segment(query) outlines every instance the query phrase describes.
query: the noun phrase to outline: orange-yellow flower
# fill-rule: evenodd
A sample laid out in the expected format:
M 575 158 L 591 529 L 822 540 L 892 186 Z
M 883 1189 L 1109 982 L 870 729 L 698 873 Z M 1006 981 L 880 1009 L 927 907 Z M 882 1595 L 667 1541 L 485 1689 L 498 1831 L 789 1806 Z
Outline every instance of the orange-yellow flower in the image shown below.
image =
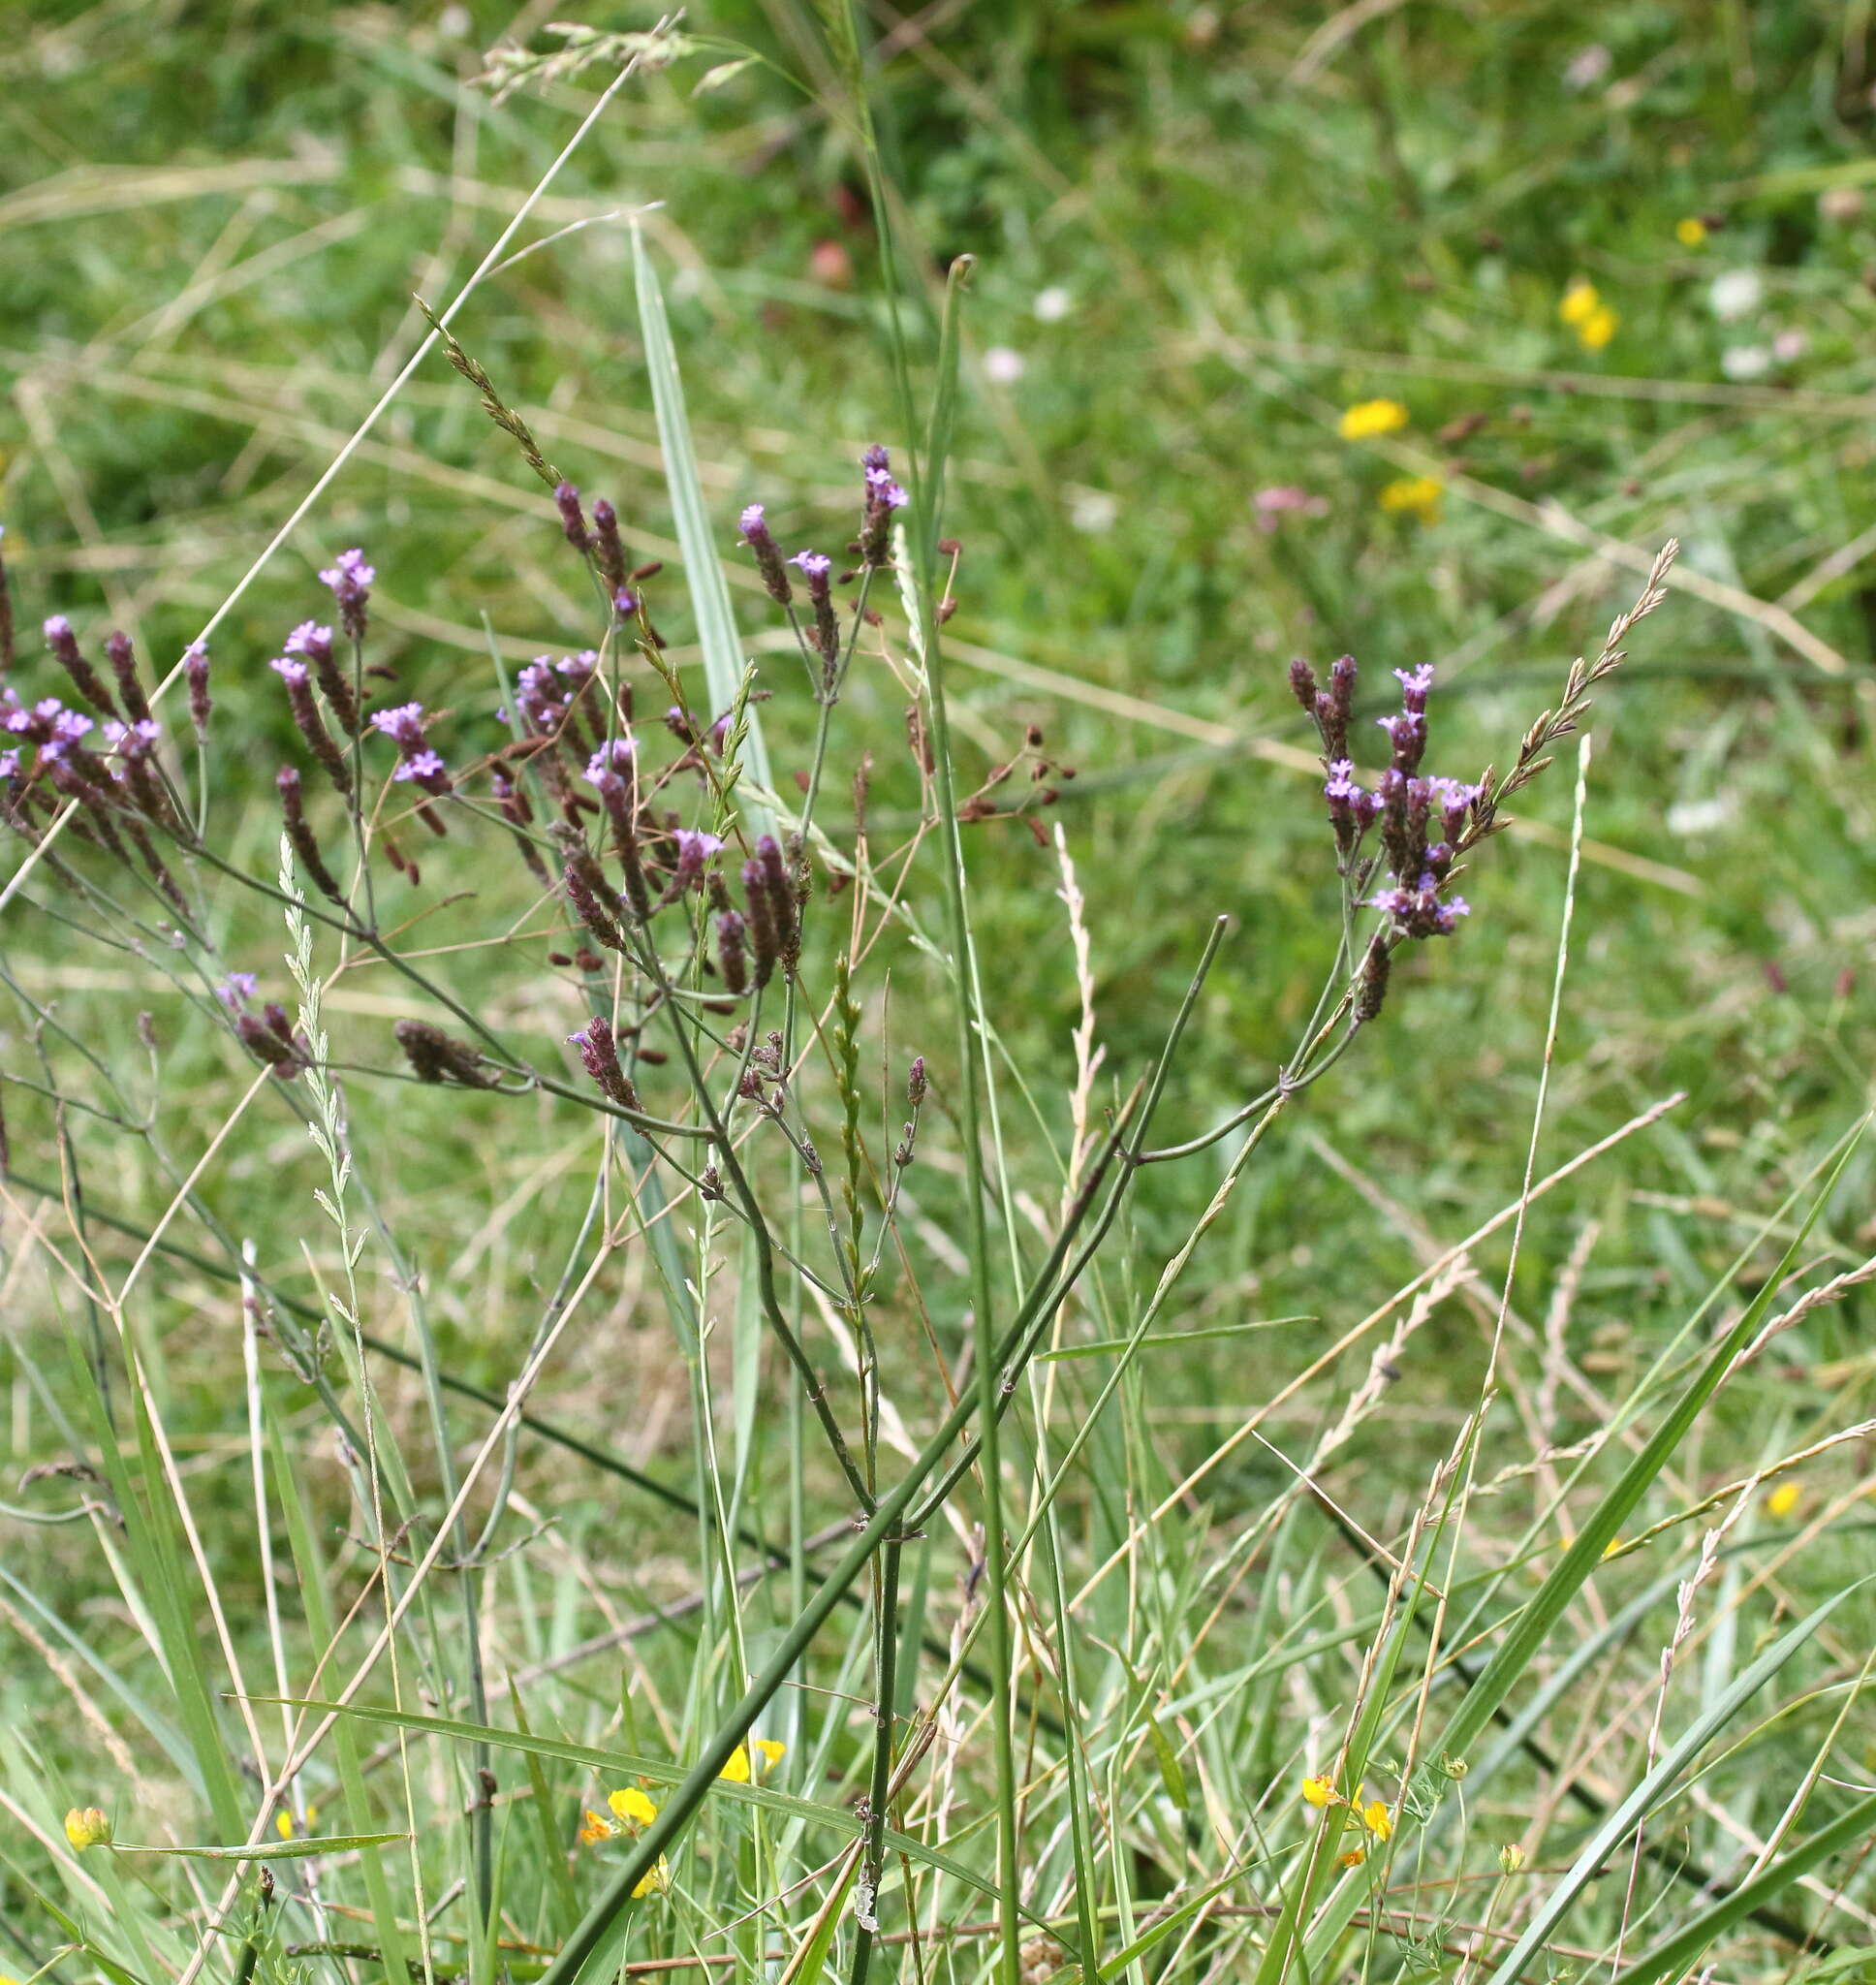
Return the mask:
M 1558 316 L 1564 324 L 1574 329 L 1580 328 L 1602 305 L 1600 296 L 1594 285 L 1579 277 L 1567 287 L 1558 304 Z
M 1362 1824 L 1371 1835 L 1385 1843 L 1391 1837 L 1392 1821 L 1391 1812 L 1386 1802 L 1377 1799 L 1357 1807 L 1356 1811 Z
M 1365 1849 L 1358 1845 L 1342 1853 L 1338 1858 L 1337 1867 L 1348 1869 L 1361 1865 L 1365 1858 Z
M 1327 1776 L 1312 1776 L 1303 1778 L 1300 1787 L 1301 1796 L 1306 1804 L 1318 1810 L 1324 1809 L 1332 1802 L 1339 1803 L 1331 1780 Z
M 753 1779 L 748 1749 L 742 1745 L 738 1745 L 719 1775 L 721 1780 L 735 1783 L 748 1783 Z M 786 1745 L 777 1741 L 757 1739 L 754 1746 L 762 1760 L 757 1774 L 765 1776 L 786 1752 Z
M 1612 340 L 1619 324 L 1618 314 L 1607 305 L 1600 305 L 1577 327 L 1579 343 L 1588 351 L 1601 351 Z
M 1353 404 L 1344 411 L 1339 424 L 1339 432 L 1344 439 L 1360 440 L 1393 433 L 1407 425 L 1410 418 L 1407 408 L 1398 401 L 1383 397 Z
M 109 1843 L 111 1838 L 111 1824 L 107 1814 L 101 1809 L 93 1808 L 69 1810 L 64 1820 L 64 1832 L 73 1848 L 82 1851 L 95 1845 Z
M 612 1822 L 603 1815 L 588 1809 L 577 1837 L 580 1845 L 592 1845 L 613 1837 L 619 1830 Z
M 1439 520 L 1444 485 L 1436 478 L 1427 475 L 1392 480 L 1380 490 L 1378 500 L 1383 511 L 1391 515 L 1410 515 L 1423 524 L 1431 524 Z
M 608 1797 L 608 1804 L 612 1813 L 621 1821 L 636 1827 L 647 1826 L 657 1817 L 658 1807 L 638 1787 L 629 1786 L 611 1792 Z

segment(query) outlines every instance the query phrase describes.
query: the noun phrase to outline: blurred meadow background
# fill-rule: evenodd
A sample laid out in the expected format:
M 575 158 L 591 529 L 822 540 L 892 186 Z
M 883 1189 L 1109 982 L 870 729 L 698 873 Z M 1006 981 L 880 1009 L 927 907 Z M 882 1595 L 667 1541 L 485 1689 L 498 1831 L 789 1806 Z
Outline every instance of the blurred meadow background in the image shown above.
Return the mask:
M 1376 713 L 1390 670 L 1434 665 L 1432 760 L 1474 778 L 1541 712 L 1678 538 L 1668 598 L 1597 694 L 1568 962 L 1552 1011 L 1579 769 L 1574 740 L 1465 881 L 1473 913 L 1452 939 L 1406 953 L 1360 1045 L 1281 1119 L 1195 1251 L 1064 1495 L 1045 1568 L 1012 1601 L 1027 1977 L 1489 1978 L 1631 1786 L 1700 1729 L 1646 1802 L 1647 1859 L 1607 1842 L 1508 1977 L 1581 1977 L 1664 1947 L 1731 1896 L 1713 1926 L 1727 1980 L 1875 1976 L 1876 1879 L 1854 1845 L 1746 1894 L 1781 1855 L 1860 1807 L 1873 1779 L 1869 1297 L 1854 1278 L 1876 1247 L 1869 1153 L 1853 1148 L 1876 1047 L 1876 23 L 1867 5 L 873 2 L 856 15 L 922 397 L 954 258 L 974 266 L 943 528 L 961 545 L 944 638 L 960 795 L 1022 760 L 963 834 L 986 1006 L 999 1038 L 1005 1195 L 996 1219 L 1039 1248 L 1062 1201 L 1078 1034 L 1103 1055 L 1092 1108 L 1110 1105 L 1152 1064 L 1215 919 L 1231 919 L 1158 1121 L 1194 1138 L 1273 1079 L 1306 1023 L 1340 935 L 1333 848 L 1291 657 L 1354 653 Z M 528 1406 L 638 1474 L 523 1436 L 475 1575 L 490 1719 L 573 1749 L 556 1759 L 388 1725 L 318 1753 L 279 1834 L 414 1836 L 283 1861 L 228 1912 L 229 1863 L 99 1852 L 67 1837 L 69 1808 L 154 1848 L 243 1839 L 281 1716 L 234 1694 L 325 1697 L 364 1649 L 379 1556 L 330 1426 L 266 1339 L 250 1338 L 231 1243 L 275 1301 L 319 1310 L 339 1260 L 304 1125 L 264 1090 L 209 1001 L 92 939 L 45 864 L 0 908 L 7 1140 L 0 1458 L 0 1973 L 111 1981 L 539 1976 L 604 1878 L 579 1814 L 627 1780 L 578 1748 L 684 1762 L 811 1588 L 645 1488 L 796 1544 L 851 1512 L 735 1310 L 694 1356 L 676 1342 L 644 1247 L 622 1245 L 535 1387 Z M 126 629 L 153 676 L 167 673 L 418 349 L 613 78 L 618 62 L 538 71 L 504 94 L 483 79 L 488 49 L 558 47 L 563 7 L 15 1 L 0 41 L 0 539 L 18 630 L 13 681 L 64 694 L 39 624 Z M 697 474 L 762 703 L 775 790 L 807 772 L 817 716 L 735 520 L 758 500 L 789 548 L 843 538 L 861 451 L 903 433 L 887 330 L 881 248 L 828 19 L 804 0 L 701 0 L 583 137 L 452 329 L 567 478 L 613 503 L 680 670 L 698 663 L 636 294 L 631 216 L 641 230 L 682 368 Z M 269 660 L 344 546 L 376 565 L 370 660 L 489 750 L 510 673 L 590 644 L 592 608 L 549 498 L 439 349 L 393 398 L 211 636 L 216 845 L 239 868 L 277 869 L 276 767 L 298 748 Z M 498 1406 L 524 1359 L 592 1198 L 596 1148 L 545 1095 L 519 1100 L 345 1077 L 349 1136 L 402 1258 L 368 1245 L 358 1269 L 364 1325 L 416 1356 L 405 1293 L 416 1276 L 436 1360 Z M 850 1905 L 815 1945 L 873 1753 L 860 1611 L 835 1616 L 813 1685 L 761 1726 L 779 1745 L 745 1779 L 848 1816 L 828 1838 L 790 1807 L 735 1806 L 637 1911 L 626 1961 L 682 1975 L 852 1976 Z M 881 1320 L 887 1387 L 918 1442 L 969 1379 L 949 992 L 916 947 L 883 950 L 860 1029 L 869 1119 L 895 1136 L 906 1057 L 922 1052 L 937 1091 L 908 1178 L 907 1239 L 945 1302 Z M 1346 1880 L 1376 1887 L 1307 1955 L 1278 1914 L 1375 1640 L 1392 1552 L 1492 1390 L 1462 1541 L 1430 1573 L 1494 1577 L 1483 1619 L 1456 1583 L 1435 1664 L 1409 1632 L 1364 1789 L 1393 1810 Z M 1430 1738 L 1712 1344 L 1763 1297 L 1781 1308 L 1845 1276 L 1706 1401 L 1519 1677 L 1532 1711 L 1464 1805 L 1380 1867 L 1429 1794 Z M 457 836 L 384 913 L 465 1006 L 576 1077 L 561 1043 L 591 1011 L 525 868 Z M 966 1678 L 893 1824 L 950 1858 L 894 1876 L 874 1975 L 975 1978 L 999 1963 L 986 1696 Z M 1130 1335 L 1235 1147 L 1143 1173 L 1097 1279 L 1062 1310 L 1064 1347 Z M 870 752 L 869 833 L 908 840 L 922 805 L 902 677 L 862 654 L 836 712 L 824 823 L 844 846 Z M 932 1702 L 947 1650 L 978 1605 L 980 1497 L 907 1550 L 925 1652 L 901 1715 Z M 440 1445 L 422 1377 L 374 1369 L 386 1427 L 404 1442 L 417 1537 L 491 1423 L 458 1396 Z M 392 1024 L 439 1016 L 368 956 L 326 990 L 332 1057 L 368 1072 L 397 1063 Z M 468 1717 L 455 1584 L 371 1701 Z M 1322 1354 L 1539 1179 L 1676 1096 L 1404 1309 Z M 278 905 L 203 878 L 215 946 L 290 1000 Z M 135 1333 L 160 1440 L 101 1336 L 80 1266 L 115 1286 L 139 1264 Z M 1037 1366 L 1059 1442 L 1114 1368 L 1110 1350 Z M 490 1770 L 502 1895 L 477 1919 L 466 1807 Z M 1742 1710 L 1728 1692 L 1792 1628 L 1835 1604 Z M 1019 1505 L 1043 1395 L 1004 1457 Z M 938 874 L 922 854 L 907 884 L 941 929 Z M 1082 1636 L 1067 1717 L 1059 1597 Z M 1360 1401 L 1300 1497 L 1297 1470 Z M 602 9 L 601 30 L 650 29 L 655 16 Z

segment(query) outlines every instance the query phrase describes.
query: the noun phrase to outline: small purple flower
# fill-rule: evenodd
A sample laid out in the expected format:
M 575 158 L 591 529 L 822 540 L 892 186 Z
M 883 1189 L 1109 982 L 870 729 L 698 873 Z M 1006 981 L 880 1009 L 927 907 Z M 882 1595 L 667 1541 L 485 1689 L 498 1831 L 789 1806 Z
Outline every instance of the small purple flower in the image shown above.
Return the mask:
M 1480 790 L 1479 786 L 1438 776 L 1429 782 L 1440 806 L 1443 827 L 1447 840 L 1456 844 L 1463 831 L 1468 812 Z
M 423 708 L 420 702 L 412 702 L 373 713 L 370 720 L 374 727 L 403 747 L 420 750 L 424 743 L 422 723 Z
M 779 604 L 788 605 L 792 597 L 792 590 L 780 551 L 766 520 L 765 507 L 758 502 L 744 507 L 739 520 L 739 527 L 754 555 L 760 575 L 768 593 Z
M 376 580 L 375 568 L 365 563 L 361 549 L 355 548 L 337 554 L 334 566 L 319 573 L 320 581 L 336 593 L 346 586 L 367 587 Z
M 299 624 L 289 634 L 283 645 L 283 652 L 288 655 L 304 656 L 311 662 L 330 653 L 331 630 L 309 619 Z
M 43 623 L 43 633 L 48 644 L 59 644 L 72 637 L 72 628 L 68 616 L 61 614 L 48 616 Z
M 256 996 L 258 989 L 258 976 L 249 972 L 233 972 L 215 989 L 217 997 L 231 1013 L 240 1012 Z
M 599 786 L 606 780 L 615 778 L 619 772 L 631 767 L 636 753 L 636 744 L 632 739 L 618 738 L 609 741 L 591 756 L 582 777 L 589 783 Z
M 376 577 L 375 568 L 365 562 L 361 550 L 355 548 L 339 553 L 333 566 L 319 572 L 319 578 L 333 593 L 346 636 L 356 642 L 363 639 L 367 626 L 366 608 L 370 586 Z
M 903 507 L 910 501 L 907 492 L 891 477 L 888 469 L 867 469 L 866 476 L 869 502 L 876 502 L 891 510 Z
M 1425 662 L 1411 672 L 1396 669 L 1392 672 L 1401 685 L 1404 709 L 1411 713 L 1423 713 L 1434 676 L 1434 666 Z
M 279 657 L 270 661 L 269 667 L 278 674 L 290 688 L 299 687 L 309 683 L 309 674 L 306 664 L 297 658 Z
M 416 780 L 429 788 L 446 773 L 445 763 L 434 749 L 425 747 L 403 759 L 393 772 L 393 781 Z
M 612 606 L 616 617 L 621 620 L 630 620 L 636 617 L 640 610 L 640 598 L 623 585 L 613 593 Z
M 74 710 L 61 709 L 51 721 L 51 741 L 61 746 L 76 743 L 93 729 L 93 720 Z M 121 737 L 123 733 L 122 725 L 113 725 L 107 731 L 113 730 Z
M 1425 745 L 1426 722 L 1423 714 L 1410 710 L 1375 721 L 1388 734 L 1392 747 L 1394 768 L 1411 774 L 1417 768 Z
M 701 880 L 705 864 L 724 844 L 721 837 L 706 832 L 679 828 L 674 834 L 677 861 L 672 886 L 673 893 L 681 893 Z
M 16 749 L 0 753 L 0 777 L 13 778 L 17 772 L 20 753 Z
M 578 684 L 581 684 L 591 677 L 597 668 L 599 658 L 596 650 L 589 649 L 563 658 L 556 666 L 556 672 Z
M 803 551 L 785 561 L 797 567 L 809 580 L 811 590 L 818 582 L 826 582 L 831 571 L 831 561 L 829 557 L 812 551 Z

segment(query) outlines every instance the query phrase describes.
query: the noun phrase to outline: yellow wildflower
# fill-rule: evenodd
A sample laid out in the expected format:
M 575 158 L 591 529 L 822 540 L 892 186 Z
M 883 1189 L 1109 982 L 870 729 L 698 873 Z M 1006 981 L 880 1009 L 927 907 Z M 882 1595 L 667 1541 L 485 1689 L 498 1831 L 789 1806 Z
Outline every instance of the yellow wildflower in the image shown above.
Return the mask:
M 616 1835 L 621 1830 L 605 1816 L 589 1809 L 585 1812 L 585 1817 L 577 1837 L 580 1845 L 594 1845 Z
M 1385 1843 L 1391 1838 L 1392 1830 L 1391 1811 L 1386 1802 L 1377 1799 L 1356 1808 L 1360 1822 L 1372 1836 Z
M 64 1830 L 70 1845 L 80 1851 L 99 1844 L 109 1843 L 111 1838 L 111 1824 L 106 1812 L 95 1808 L 69 1810 L 64 1820 Z
M 1770 1491 L 1766 1499 L 1766 1506 L 1768 1514 L 1775 1519 L 1782 1519 L 1790 1516 L 1798 1507 L 1801 1497 L 1801 1489 L 1797 1482 L 1788 1480 L 1778 1484 Z
M 1708 232 L 1704 222 L 1697 217 L 1689 216 L 1677 221 L 1674 231 L 1675 236 L 1681 245 L 1689 249 L 1699 248 L 1705 241 Z
M 296 1817 L 291 1809 L 283 1808 L 276 1816 L 275 1824 L 278 1835 L 283 1841 L 295 1839 L 298 1831 Z M 316 1828 L 319 1812 L 317 1805 L 308 1804 L 305 1815 L 307 1832 L 311 1834 Z
M 1307 1805 L 1320 1810 L 1338 1800 L 1331 1780 L 1327 1776 L 1312 1776 L 1303 1778 L 1300 1788 L 1301 1796 Z
M 1381 489 L 1378 499 L 1381 508 L 1389 515 L 1411 515 L 1421 523 L 1429 525 L 1440 520 L 1443 486 L 1437 478 L 1426 476 L 1395 479 Z
M 611 1812 L 619 1820 L 638 1827 L 649 1825 L 656 1817 L 658 1809 L 641 1789 L 628 1786 L 612 1792 L 608 1796 L 608 1804 Z
M 1566 289 L 1558 306 L 1558 316 L 1564 324 L 1573 328 L 1579 328 L 1602 307 L 1600 296 L 1594 286 L 1585 280 L 1579 278 L 1573 281 Z
M 632 1900 L 641 1900 L 653 1893 L 664 1893 L 670 1889 L 670 1875 L 668 1861 L 661 1855 L 655 1866 L 637 1883 L 632 1891 Z
M 1619 324 L 1618 314 L 1607 305 L 1601 305 L 1578 326 L 1579 340 L 1585 350 L 1601 351 L 1612 340 Z
M 721 1780 L 735 1783 L 751 1782 L 752 1773 L 748 1749 L 739 1744 L 718 1776 Z M 757 1776 L 766 1775 L 786 1751 L 786 1745 L 775 1740 L 754 1740 L 756 1749 L 762 1760 Z
M 1344 439 L 1359 440 L 1391 434 L 1407 425 L 1410 418 L 1407 408 L 1397 401 L 1383 397 L 1353 404 L 1344 411 L 1339 424 L 1339 432 Z
M 1526 1857 L 1524 1849 L 1518 1843 L 1507 1843 L 1498 1850 L 1498 1863 L 1502 1873 L 1507 1875 L 1519 1872 L 1525 1865 Z
M 1339 1856 L 1337 1866 L 1343 1869 L 1350 1869 L 1361 1865 L 1365 1858 L 1365 1849 L 1359 1845 L 1346 1851 Z

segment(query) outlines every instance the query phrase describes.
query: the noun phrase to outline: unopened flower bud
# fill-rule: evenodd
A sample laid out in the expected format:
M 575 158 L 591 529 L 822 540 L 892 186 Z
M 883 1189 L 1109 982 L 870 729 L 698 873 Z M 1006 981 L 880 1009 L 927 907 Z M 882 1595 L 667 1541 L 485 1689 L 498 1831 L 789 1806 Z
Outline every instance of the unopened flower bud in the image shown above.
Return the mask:
M 583 552 L 588 549 L 590 540 L 578 489 L 569 482 L 562 481 L 554 489 L 554 498 L 566 537 L 575 549 Z
M 593 506 L 592 549 L 596 562 L 610 591 L 615 592 L 623 588 L 626 581 L 626 559 L 613 504 L 600 497 Z
M 418 1080 L 430 1084 L 453 1084 L 477 1088 L 494 1087 L 497 1077 L 484 1066 L 481 1055 L 470 1045 L 422 1021 L 407 1020 L 396 1023 L 393 1031 Z
M 927 1093 L 927 1082 L 925 1060 L 922 1054 L 912 1059 L 908 1073 L 907 1095 L 910 1105 L 916 1109 L 922 1105 Z

